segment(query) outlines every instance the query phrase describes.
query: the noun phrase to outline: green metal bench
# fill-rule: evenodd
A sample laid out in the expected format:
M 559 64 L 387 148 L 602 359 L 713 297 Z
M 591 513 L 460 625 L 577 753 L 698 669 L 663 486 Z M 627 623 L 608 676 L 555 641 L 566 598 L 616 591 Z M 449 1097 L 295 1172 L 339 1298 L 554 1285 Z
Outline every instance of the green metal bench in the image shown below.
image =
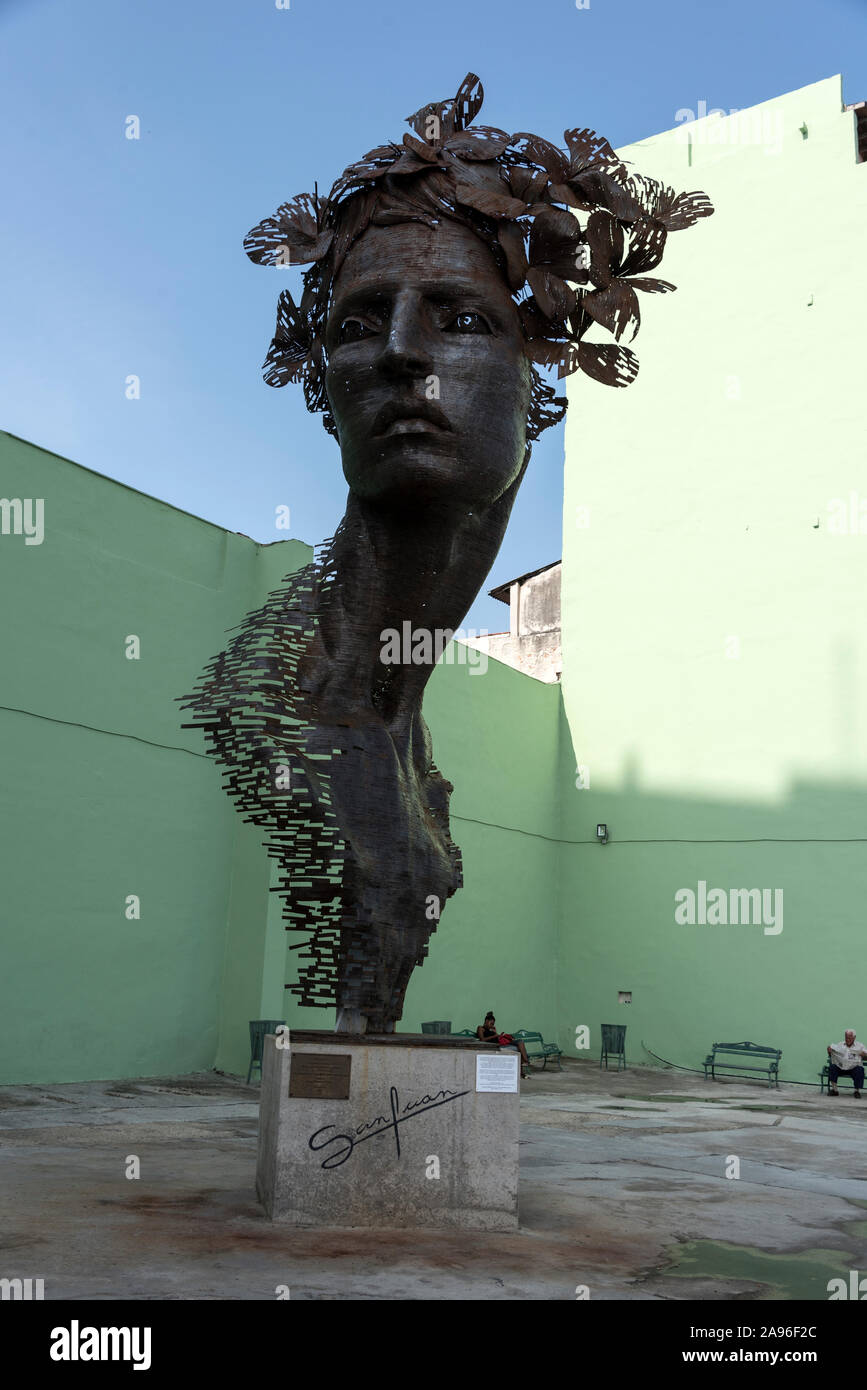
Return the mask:
M 749 1073 L 762 1073 L 767 1075 L 769 1088 L 773 1086 L 779 1087 L 778 1071 L 782 1050 L 746 1041 L 738 1043 L 713 1043 L 711 1052 L 704 1061 L 704 1076 L 707 1081 L 709 1072 L 711 1079 L 716 1079 L 716 1072 L 721 1071 L 735 1075 L 746 1075 L 747 1079 L 751 1079 Z M 723 1060 L 727 1055 L 737 1059 L 732 1061 Z
M 822 1068 L 819 1074 L 820 1084 L 820 1093 L 824 1093 L 826 1086 L 830 1094 L 830 1080 L 829 1063 L 826 1063 Z M 852 1074 L 842 1071 L 838 1073 L 838 1081 Z
M 283 1020 L 253 1020 L 249 1022 L 250 1035 L 251 1057 L 247 1077 L 247 1084 L 249 1084 L 254 1065 L 259 1067 L 261 1076 L 264 1041 L 265 1035 L 276 1033 L 277 1027 L 286 1026 Z
M 555 1043 L 545 1043 L 541 1033 L 522 1029 L 512 1035 L 515 1039 L 523 1042 L 528 1059 L 543 1059 L 543 1069 L 547 1069 L 547 1061 L 556 1059 L 558 1070 L 562 1070 L 561 1058 L 563 1053 Z
M 557 1059 L 558 1070 L 563 1070 L 561 1062 L 562 1052 L 556 1044 L 544 1042 L 541 1033 L 522 1029 L 512 1035 L 516 1042 L 521 1040 L 524 1044 L 528 1059 L 543 1059 L 543 1069 L 546 1069 L 548 1060 Z M 466 1037 L 478 1037 L 475 1029 L 465 1029 L 451 1036 Z

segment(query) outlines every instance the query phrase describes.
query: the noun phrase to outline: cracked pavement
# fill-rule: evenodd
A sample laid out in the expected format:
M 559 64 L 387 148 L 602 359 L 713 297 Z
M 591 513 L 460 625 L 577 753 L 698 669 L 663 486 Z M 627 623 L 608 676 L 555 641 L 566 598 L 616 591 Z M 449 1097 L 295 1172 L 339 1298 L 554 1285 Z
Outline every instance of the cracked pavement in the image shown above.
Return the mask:
M 213 1072 L 184 1077 L 0 1088 L 0 1277 L 44 1278 L 46 1299 L 275 1299 L 278 1285 L 288 1285 L 293 1299 L 572 1300 L 583 1285 L 593 1300 L 827 1298 L 828 1278 L 867 1268 L 867 1180 L 862 1175 L 867 1108 L 845 1091 L 834 1101 L 808 1087 L 733 1080 L 706 1082 L 699 1076 L 655 1067 L 604 1072 L 591 1062 L 568 1060 L 562 1073 L 536 1071 L 521 1089 L 519 1233 L 371 1230 L 298 1230 L 268 1223 L 254 1195 L 259 1087 Z M 139 1180 L 124 1176 L 131 1154 L 142 1161 Z

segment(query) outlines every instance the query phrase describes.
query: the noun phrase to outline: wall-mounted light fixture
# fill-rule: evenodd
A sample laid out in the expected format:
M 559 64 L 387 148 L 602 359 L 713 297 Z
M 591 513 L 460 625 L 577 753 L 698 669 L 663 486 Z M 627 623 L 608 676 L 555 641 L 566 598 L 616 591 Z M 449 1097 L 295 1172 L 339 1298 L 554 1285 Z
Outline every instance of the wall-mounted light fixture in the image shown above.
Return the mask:
M 599 823 L 596 827 L 596 836 L 598 841 L 602 844 L 608 843 L 608 829 L 606 824 Z

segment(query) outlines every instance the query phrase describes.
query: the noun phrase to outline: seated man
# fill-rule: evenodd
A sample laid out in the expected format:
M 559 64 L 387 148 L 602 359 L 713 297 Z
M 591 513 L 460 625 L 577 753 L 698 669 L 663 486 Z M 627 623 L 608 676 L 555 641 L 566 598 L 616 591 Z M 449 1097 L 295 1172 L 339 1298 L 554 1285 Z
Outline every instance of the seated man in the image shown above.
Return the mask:
M 863 1059 L 867 1057 L 867 1053 L 860 1043 L 855 1043 L 855 1030 L 847 1029 L 844 1035 L 844 1042 L 827 1046 L 829 1061 L 829 1096 L 839 1096 L 836 1083 L 839 1076 L 851 1076 L 854 1084 L 854 1097 L 860 1099 L 864 1081 L 864 1072 Z
M 488 1012 L 485 1017 L 484 1024 L 477 1026 L 477 1035 L 481 1041 L 497 1041 L 502 1048 L 511 1048 L 519 1051 L 522 1061 L 521 1078 L 525 1079 L 530 1075 L 529 1062 L 523 1041 L 515 1041 L 511 1035 L 506 1033 L 500 1034 L 496 1026 L 495 1018 L 493 1012 Z

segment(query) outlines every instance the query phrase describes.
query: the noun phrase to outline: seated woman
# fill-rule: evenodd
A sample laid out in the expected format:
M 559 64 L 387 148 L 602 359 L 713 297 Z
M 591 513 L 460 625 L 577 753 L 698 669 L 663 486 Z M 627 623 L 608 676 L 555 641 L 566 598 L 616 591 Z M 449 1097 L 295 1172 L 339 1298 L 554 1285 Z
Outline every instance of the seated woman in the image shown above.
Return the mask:
M 524 1044 L 521 1040 L 516 1041 L 512 1035 L 506 1033 L 500 1034 L 496 1026 L 495 1018 L 493 1012 L 488 1012 L 485 1017 L 484 1023 L 477 1027 L 477 1037 L 484 1041 L 498 1041 L 500 1048 L 509 1048 L 519 1051 L 522 1061 L 521 1078 L 526 1079 L 530 1074 L 529 1062 Z

